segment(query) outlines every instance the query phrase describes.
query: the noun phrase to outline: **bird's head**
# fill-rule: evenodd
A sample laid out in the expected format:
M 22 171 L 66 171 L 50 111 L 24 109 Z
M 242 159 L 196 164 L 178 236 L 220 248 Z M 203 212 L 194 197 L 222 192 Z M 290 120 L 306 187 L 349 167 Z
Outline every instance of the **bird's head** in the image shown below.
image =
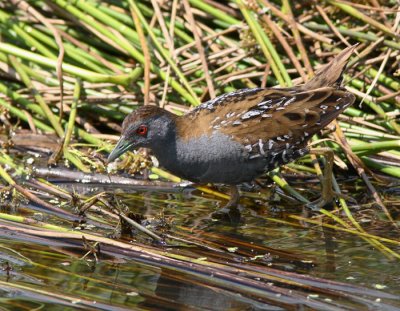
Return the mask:
M 160 107 L 147 105 L 139 108 L 128 115 L 123 121 L 121 137 L 107 159 L 108 163 L 112 162 L 126 152 L 137 148 L 144 147 L 152 149 L 162 146 L 170 135 L 174 130 L 173 125 L 176 116 Z

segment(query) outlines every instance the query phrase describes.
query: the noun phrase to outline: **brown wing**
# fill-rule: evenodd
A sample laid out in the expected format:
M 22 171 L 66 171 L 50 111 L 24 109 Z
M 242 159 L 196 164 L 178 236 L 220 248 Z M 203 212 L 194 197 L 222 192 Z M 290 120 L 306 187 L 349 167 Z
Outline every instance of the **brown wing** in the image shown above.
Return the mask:
M 245 89 L 222 95 L 201 105 L 184 116 L 184 122 L 180 126 L 181 133 L 186 132 L 191 137 L 197 137 L 215 130 L 219 130 L 242 143 L 254 143 L 260 140 L 264 141 L 281 136 L 289 135 L 295 138 L 303 136 L 308 137 L 307 133 L 313 134 L 333 120 L 342 111 L 354 102 L 354 95 L 343 90 L 330 87 L 325 87 L 314 90 L 300 91 L 296 88 L 280 89 L 276 88 L 266 89 Z
M 295 144 L 300 141 L 306 141 L 314 134 L 329 123 L 340 114 L 343 110 L 354 102 L 355 97 L 350 93 L 330 87 L 326 87 L 319 89 L 297 93 L 296 92 L 290 93 L 272 89 L 272 93 L 262 97 L 256 104 L 251 105 L 246 109 L 221 122 L 214 122 L 213 127 L 230 136 L 239 142 L 244 145 L 260 143 L 266 143 L 272 140 L 278 145 Z
M 178 125 L 178 129 L 183 139 L 187 139 L 200 136 L 206 134 L 210 134 L 214 130 L 219 128 L 228 126 L 232 120 L 237 119 L 240 115 L 242 113 L 251 109 L 260 102 L 280 99 L 286 96 L 291 96 L 292 91 L 269 89 L 253 88 L 255 89 L 243 89 L 233 92 L 224 94 L 202 104 L 182 117 Z

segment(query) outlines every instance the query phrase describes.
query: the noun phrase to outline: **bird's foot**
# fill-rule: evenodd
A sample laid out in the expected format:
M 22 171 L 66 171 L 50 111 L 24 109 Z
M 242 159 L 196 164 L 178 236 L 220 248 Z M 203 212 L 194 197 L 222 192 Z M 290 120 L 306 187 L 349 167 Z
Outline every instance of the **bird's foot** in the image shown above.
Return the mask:
M 310 154 L 324 156 L 325 162 L 324 172 L 321 177 L 322 191 L 321 198 L 317 199 L 317 200 L 305 205 L 312 210 L 319 210 L 324 207 L 328 209 L 332 207 L 335 198 L 343 198 L 347 200 L 354 200 L 340 193 L 335 192 L 333 188 L 334 182 L 334 178 L 332 173 L 333 165 L 334 155 L 332 150 L 328 148 L 318 148 L 314 149 L 310 149 Z
M 241 216 L 239 208 L 239 201 L 240 197 L 237 186 L 235 185 L 231 185 L 230 188 L 230 199 L 226 205 L 222 208 L 214 212 L 210 215 L 212 219 L 216 219 L 224 221 L 231 223 L 235 223 L 236 224 L 240 222 Z
M 239 223 L 241 219 L 241 213 L 238 207 L 239 206 L 229 206 L 227 205 L 222 208 L 210 214 L 210 218 L 212 219 L 216 219 L 221 221 L 230 223 L 235 224 Z
M 336 192 L 331 189 L 331 190 L 324 194 L 318 199 L 314 201 L 307 204 L 306 203 L 306 207 L 314 211 L 318 211 L 322 208 L 328 209 L 328 210 L 332 208 L 334 200 L 337 199 L 344 199 L 348 201 L 356 202 L 353 198 L 344 194 Z
M 321 197 L 320 198 L 307 204 L 306 203 L 306 207 L 314 211 L 319 211 L 321 208 L 332 209 L 333 203 L 333 197 L 329 199 Z

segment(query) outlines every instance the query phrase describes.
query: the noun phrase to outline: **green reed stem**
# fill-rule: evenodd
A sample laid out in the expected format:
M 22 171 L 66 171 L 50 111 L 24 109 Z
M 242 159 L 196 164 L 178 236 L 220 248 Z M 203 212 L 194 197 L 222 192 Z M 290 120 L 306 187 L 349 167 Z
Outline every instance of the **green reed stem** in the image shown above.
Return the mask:
M 0 99 L 0 106 L 2 106 L 8 110 L 11 114 L 28 123 L 29 121 L 27 114 L 25 113 L 21 110 L 14 106 L 13 106 L 2 99 Z M 53 133 L 55 132 L 53 128 L 38 120 L 34 117 L 30 117 L 33 123 L 37 128 L 49 133 Z
M 74 127 L 76 117 L 77 113 L 77 104 L 79 100 L 81 91 L 81 81 L 77 78 L 75 85 L 73 100 L 70 111 L 68 123 L 63 146 L 64 150 L 68 148 L 72 135 Z
M 56 116 L 52 112 L 43 98 L 37 90 L 33 85 L 31 80 L 20 64 L 18 60 L 14 57 L 10 55 L 10 61 L 19 75 L 24 84 L 28 87 L 34 96 L 35 100 L 39 105 L 42 110 L 52 126 L 59 137 L 64 137 L 64 132 Z
M 127 86 L 140 76 L 142 72 L 142 68 L 137 68 L 131 71 L 131 73 L 122 75 L 109 75 L 99 74 L 95 72 L 89 71 L 76 66 L 65 63 L 63 63 L 62 67 L 65 72 L 80 77 L 85 80 L 93 83 L 108 82 L 117 84 Z M 55 71 L 57 64 L 57 60 L 51 59 L 28 51 L 6 43 L 0 42 L 0 51 L 9 54 L 37 63 L 43 66 L 53 68 Z
M 157 49 L 162 55 L 174 71 L 178 76 L 180 80 L 186 88 L 189 93 L 192 97 L 194 101 L 194 105 L 198 105 L 200 102 L 189 83 L 183 74 L 177 66 L 176 61 L 172 59 L 170 54 L 168 50 L 164 49 L 160 43 L 159 38 L 156 37 L 152 29 L 133 0 L 128 0 L 129 3 L 132 9 L 134 10 L 145 29 L 148 34 L 152 40 Z M 165 80 L 167 77 L 164 72 L 160 70 L 159 73 L 161 77 Z
M 254 36 L 256 40 L 259 44 L 268 62 L 271 66 L 271 68 L 280 85 L 283 86 L 292 84 L 290 78 L 287 74 L 286 70 L 283 65 L 280 61 L 279 57 L 276 52 L 261 26 L 257 21 L 252 11 L 248 9 L 242 0 L 237 0 L 237 2 L 243 15 L 251 29 Z M 275 53 L 271 52 L 275 51 Z M 281 73 L 282 67 L 283 69 Z M 280 65 L 277 64 L 280 63 Z

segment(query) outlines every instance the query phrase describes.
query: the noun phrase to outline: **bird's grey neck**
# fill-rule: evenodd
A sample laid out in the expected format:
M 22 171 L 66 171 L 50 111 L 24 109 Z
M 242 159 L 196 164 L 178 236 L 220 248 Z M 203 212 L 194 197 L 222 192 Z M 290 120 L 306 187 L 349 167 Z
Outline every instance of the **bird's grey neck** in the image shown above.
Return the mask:
M 151 146 L 153 153 L 157 158 L 161 165 L 165 167 L 169 164 L 173 162 L 178 160 L 177 153 L 177 143 L 178 137 L 177 139 L 175 130 L 171 130 L 160 140 L 155 143 Z

